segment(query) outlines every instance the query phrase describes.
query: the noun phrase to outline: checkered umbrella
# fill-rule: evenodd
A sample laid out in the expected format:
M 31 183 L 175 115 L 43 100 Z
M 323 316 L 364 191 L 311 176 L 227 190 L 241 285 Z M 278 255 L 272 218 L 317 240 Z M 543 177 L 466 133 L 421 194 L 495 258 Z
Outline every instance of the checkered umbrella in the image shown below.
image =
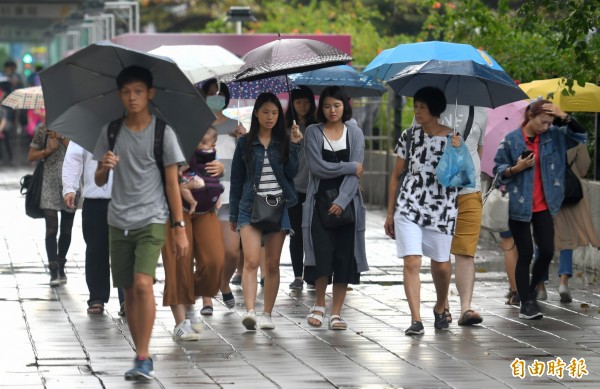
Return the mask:
M 10 107 L 14 109 L 45 109 L 44 98 L 41 86 L 36 86 L 32 87 L 17 89 L 15 90 L 6 97 L 2 103 L 4 105 Z

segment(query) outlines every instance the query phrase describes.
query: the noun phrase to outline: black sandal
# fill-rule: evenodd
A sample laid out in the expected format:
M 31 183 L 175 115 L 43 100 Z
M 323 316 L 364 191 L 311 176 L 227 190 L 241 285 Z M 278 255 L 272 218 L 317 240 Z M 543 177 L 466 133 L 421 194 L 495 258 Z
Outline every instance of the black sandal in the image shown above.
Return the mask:
M 520 305 L 521 302 L 517 292 L 515 291 L 511 291 L 508 300 L 504 303 L 507 305 Z

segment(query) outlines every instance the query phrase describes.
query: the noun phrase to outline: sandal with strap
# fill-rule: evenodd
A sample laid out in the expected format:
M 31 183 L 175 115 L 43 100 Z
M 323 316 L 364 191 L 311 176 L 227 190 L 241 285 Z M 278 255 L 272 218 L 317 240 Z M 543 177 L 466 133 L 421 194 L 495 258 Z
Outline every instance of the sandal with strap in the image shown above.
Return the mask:
M 316 305 L 312 307 L 310 312 L 307 316 L 307 322 L 310 326 L 315 327 L 321 327 L 324 320 L 325 310 L 326 308 L 323 306 L 316 306 Z M 312 319 L 318 321 L 318 323 L 311 322 L 310 319 Z
M 330 318 L 329 325 L 329 329 L 332 330 L 346 330 L 347 328 L 347 323 L 338 315 L 331 315 Z
M 104 304 L 102 303 L 93 303 L 88 307 L 87 312 L 89 314 L 102 314 L 104 310 Z

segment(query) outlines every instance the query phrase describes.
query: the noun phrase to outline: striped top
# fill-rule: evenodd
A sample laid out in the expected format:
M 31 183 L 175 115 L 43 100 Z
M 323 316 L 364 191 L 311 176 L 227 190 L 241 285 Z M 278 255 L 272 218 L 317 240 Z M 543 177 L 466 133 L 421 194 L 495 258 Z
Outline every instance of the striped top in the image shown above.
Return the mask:
M 273 170 L 268 159 L 266 150 L 265 148 L 265 152 L 263 162 L 263 166 L 260 181 L 258 186 L 257 193 L 261 196 L 265 197 L 268 195 L 279 195 L 284 194 L 273 172 Z

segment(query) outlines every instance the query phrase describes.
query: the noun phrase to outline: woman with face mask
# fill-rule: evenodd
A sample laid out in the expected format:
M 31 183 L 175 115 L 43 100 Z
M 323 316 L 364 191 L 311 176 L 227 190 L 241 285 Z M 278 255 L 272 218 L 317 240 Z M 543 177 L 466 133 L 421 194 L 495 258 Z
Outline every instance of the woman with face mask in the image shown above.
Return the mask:
M 501 185 L 506 185 L 509 196 L 509 227 L 515 242 L 518 254 L 515 275 L 517 290 L 521 303 L 519 317 L 523 319 L 539 319 L 544 317 L 537 304 L 535 288 L 547 271 L 554 252 L 554 218 L 560 209 L 564 196 L 564 178 L 566 166 L 566 150 L 586 141 L 586 130 L 567 114 L 548 100 L 539 99 L 533 102 L 526 108 L 524 121 L 521 126 L 510 133 L 502 140 L 496 154 L 494 171 Z M 539 254 L 533 266 L 531 280 L 529 276 L 534 241 L 539 250 Z
M 226 83 L 218 83 L 216 79 L 210 79 L 203 83 L 201 91 L 205 97 L 207 104 L 216 116 L 216 120 L 211 125 L 217 129 L 218 135 L 216 147 L 218 160 L 224 165 L 224 174 L 219 180 L 224 187 L 224 191 L 221 195 L 221 206 L 217 213 L 219 219 L 225 250 L 225 262 L 222 276 L 221 291 L 224 304 L 230 309 L 235 306 L 235 300 L 229 285 L 229 281 L 238 266 L 241 254 L 240 249 L 240 236 L 229 229 L 229 193 L 231 170 L 231 164 L 237 140 L 240 136 L 246 133 L 246 129 L 236 121 L 228 118 L 222 112 L 230 103 L 230 93 Z M 213 315 L 212 296 L 204 296 L 200 314 L 205 315 Z

